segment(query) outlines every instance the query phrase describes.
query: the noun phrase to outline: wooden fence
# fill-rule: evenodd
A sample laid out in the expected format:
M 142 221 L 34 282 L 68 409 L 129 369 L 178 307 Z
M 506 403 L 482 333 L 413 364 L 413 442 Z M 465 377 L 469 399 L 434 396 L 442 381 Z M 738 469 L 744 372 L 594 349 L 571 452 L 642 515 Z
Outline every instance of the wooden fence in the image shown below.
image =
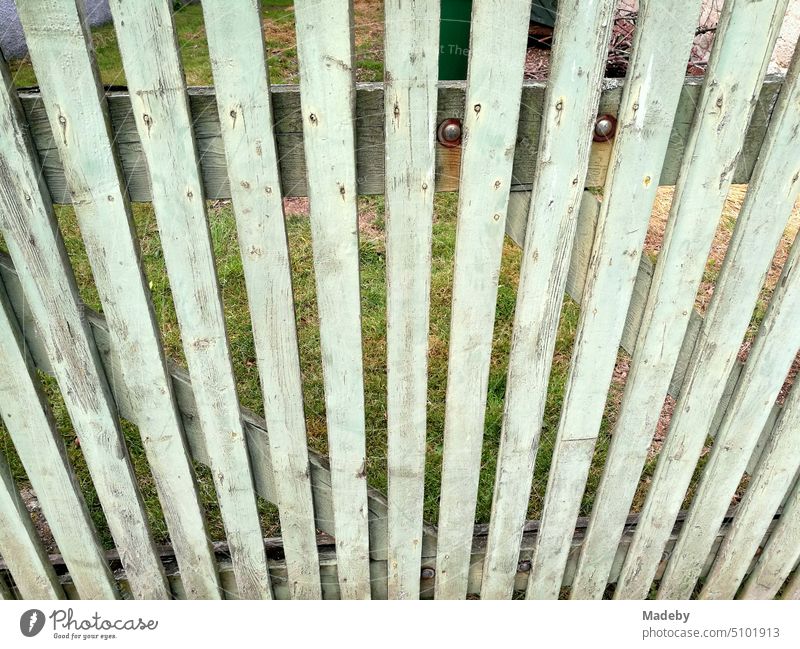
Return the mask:
M 700 0 L 642 2 L 626 80 L 602 80 L 615 0 L 560 3 L 548 82 L 522 84 L 530 1 L 474 0 L 468 81 L 437 84 L 439 2 L 385 1 L 385 83 L 356 85 L 353 71 L 352 6 L 347 0 L 295 2 L 300 86 L 269 88 L 258 0 L 202 0 L 215 88 L 185 88 L 169 0 L 110 3 L 128 88 L 102 88 L 81 0 L 17 0 L 39 88 L 17 91 L 3 62 L 0 89 L 0 232 L 8 252 L 0 257 L 0 412 L 60 552 L 48 557 L 4 456 L 0 457 L 0 597 L 47 598 L 488 598 L 665 598 L 800 597 L 800 385 L 775 405 L 800 346 L 800 242 L 789 254 L 745 364 L 737 357 L 763 283 L 800 189 L 800 54 L 785 77 L 764 77 L 788 0 L 727 0 L 705 78 L 685 79 L 686 62 L 700 11 Z M 374 192 L 386 195 L 388 495 L 369 487 L 366 455 L 357 197 Z M 424 521 L 428 345 L 434 193 L 459 191 L 439 520 Z M 328 458 L 308 449 L 283 197 L 308 195 L 324 379 Z M 207 199 L 232 200 L 264 402 L 264 418 L 239 406 L 207 214 Z M 499 270 L 505 236 L 522 246 L 522 254 L 490 524 L 475 525 Z M 540 520 L 525 521 L 564 293 L 580 304 L 580 315 Z M 188 368 L 165 358 L 132 221 L 130 201 L 153 202 Z M 117 550 L 103 549 L 40 384 L 41 372 L 55 376 Z M 633 357 L 603 472 L 588 519 L 578 516 L 620 347 Z M 749 185 L 709 306 L 701 316 L 693 305 L 731 183 Z M 169 531 L 170 547 L 154 544 L 119 418 L 137 425 Z M 53 204 L 72 204 L 104 314 L 83 306 Z M 666 396 L 677 402 L 641 512 L 630 510 Z M 655 263 L 642 253 L 658 185 L 676 186 L 666 231 Z M 210 541 L 194 469 L 194 461 L 209 467 L 227 539 Z M 278 505 L 282 537 L 264 540 L 256 496 Z M 436 142 L 437 124 L 448 118 L 463 120 L 463 144 L 446 148 Z M 597 114 L 616 115 L 617 132 L 609 142 L 591 143 Z M 737 505 L 730 506 L 744 476 L 748 486 Z

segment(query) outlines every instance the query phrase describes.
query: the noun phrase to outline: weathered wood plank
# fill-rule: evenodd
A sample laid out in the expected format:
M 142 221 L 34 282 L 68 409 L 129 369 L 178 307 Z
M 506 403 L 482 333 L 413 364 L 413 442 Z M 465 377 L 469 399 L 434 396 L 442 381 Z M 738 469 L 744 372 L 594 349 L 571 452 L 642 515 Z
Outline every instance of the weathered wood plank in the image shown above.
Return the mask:
M 4 368 L 0 376 L 0 415 L 40 502 L 54 537 L 74 579 L 76 586 L 84 599 L 115 599 L 118 594 L 74 475 L 67 459 L 63 442 L 55 426 L 25 352 L 24 341 L 4 288 L 0 282 L 0 367 Z
M 744 0 L 726 2 L 715 39 L 704 87 L 673 202 L 633 362 L 612 444 L 612 453 L 625 453 L 626 474 L 606 474 L 608 499 L 599 507 L 629 507 L 630 501 L 619 498 L 621 484 L 639 475 L 678 357 L 719 218 L 743 144 L 743 139 L 787 4 L 786 0 L 772 0 L 755 3 Z M 681 456 L 696 460 L 701 448 L 678 449 L 671 433 L 662 452 L 644 508 L 642 520 L 626 560 L 614 598 L 639 599 L 647 595 L 664 547 L 666 535 L 685 494 L 694 464 L 684 473 L 676 468 Z M 680 403 L 670 429 L 674 431 L 682 416 Z M 615 533 L 619 525 L 609 526 L 609 533 Z M 723 385 L 727 374 L 715 378 Z M 707 402 L 699 407 L 712 413 Z M 705 434 L 696 436 L 702 447 Z M 607 516 L 607 510 L 599 510 L 598 516 Z
M 225 149 L 239 243 L 244 272 L 271 451 L 274 478 L 289 577 L 287 585 L 293 599 L 317 599 L 321 597 L 301 379 L 289 255 L 273 129 L 268 76 L 265 60 L 259 0 L 232 3 L 221 0 L 207 0 L 203 6 L 212 70 L 214 74 L 222 137 Z
M 639 14 L 633 52 L 618 119 L 619 127 L 613 150 L 581 304 L 581 312 L 555 447 L 537 549 L 535 553 L 539 595 L 557 597 L 569 550 L 562 543 L 574 528 L 604 410 L 640 262 L 657 187 L 653 179 L 660 176 L 682 84 L 685 66 L 700 11 L 700 2 L 675 1 L 644 5 Z M 571 592 L 571 598 L 601 598 L 617 549 L 616 542 L 598 555 L 599 570 L 585 561 L 580 564 Z M 545 373 L 536 389 L 541 398 L 537 413 L 541 418 L 547 386 Z M 583 551 L 599 542 L 607 544 L 607 538 L 589 531 Z M 525 484 L 531 483 L 533 463 L 528 464 Z M 518 513 L 524 517 L 526 502 L 519 501 Z M 554 325 L 558 312 L 549 315 Z M 539 287 L 548 280 L 542 276 Z M 602 578 L 593 580 L 596 571 Z
M 800 190 L 800 54 L 797 54 L 780 97 L 767 136 L 718 279 L 692 359 L 685 390 L 676 407 L 669 434 L 662 451 L 671 459 L 671 468 L 662 483 L 653 482 L 652 489 L 684 491 L 681 486 L 689 481 L 711 426 L 714 410 L 707 405 L 719 402 L 726 384 L 718 379 L 731 373 L 756 301 Z M 689 599 L 717 528 L 734 494 L 800 346 L 800 245 L 800 239 L 785 264 L 770 305 L 715 440 L 701 480 L 693 497 L 689 518 L 660 584 L 659 597 L 666 599 Z
M 267 425 L 264 418 L 249 410 L 241 409 L 257 492 L 270 503 L 277 503 Z M 0 252 L 0 273 L 18 320 L 29 324 L 24 329 L 25 343 L 37 368 L 52 375 L 53 371 L 37 329 L 31 321 L 30 310 L 25 299 L 18 276 L 8 256 Z M 199 423 L 195 397 L 188 372 L 174 363 L 168 363 L 190 451 L 194 459 L 206 465 L 210 463 Z M 124 382 L 117 380 L 121 375 L 118 358 L 112 354 L 108 326 L 103 317 L 84 306 L 82 309 L 91 328 L 92 334 L 121 415 L 136 424 L 134 413 L 130 410 L 128 393 Z M 334 534 L 330 468 L 327 458 L 309 448 L 309 455 L 316 527 L 323 532 Z M 387 538 L 387 502 L 385 497 L 375 489 L 368 488 L 370 537 L 379 541 L 371 543 L 370 552 L 374 559 L 386 559 L 386 543 L 380 541 Z M 430 552 L 435 546 L 435 528 L 426 523 L 423 527 L 423 551 Z
M 785 600 L 796 600 L 800 599 L 800 571 L 796 565 L 793 576 L 789 579 L 785 585 L 781 598 Z
M 62 134 L 56 143 L 99 295 L 109 324 L 113 353 L 119 356 L 123 382 L 127 383 L 130 399 L 167 524 L 184 577 L 185 590 L 190 598 L 215 599 L 220 597 L 218 580 L 190 459 L 183 433 L 139 256 L 137 238 L 110 137 L 105 102 L 95 70 L 82 4 L 73 0 L 51 0 L 46 3 L 22 3 L 18 9 L 52 129 Z
M 331 538 L 319 536 L 317 540 L 320 565 L 323 599 L 340 599 L 335 550 Z M 283 559 L 282 538 L 264 539 L 265 548 L 270 561 L 270 573 L 276 599 L 289 599 L 289 590 L 286 584 L 287 573 Z M 479 595 L 485 555 L 488 525 L 475 525 L 472 542 L 471 563 L 468 587 L 468 595 Z M 525 524 L 519 556 L 520 568 L 516 575 L 514 588 L 516 592 L 524 591 L 528 577 L 527 567 L 539 528 L 539 521 L 530 521 Z M 564 577 L 564 586 L 570 586 L 588 522 L 588 518 L 579 518 L 576 522 L 575 534 L 570 543 L 569 557 Z M 180 573 L 169 546 L 162 546 L 159 550 L 174 596 L 179 599 L 185 599 Z M 213 545 L 218 558 L 223 587 L 231 587 L 229 597 L 236 598 L 236 587 L 230 562 L 227 558 L 228 546 L 226 542 L 218 542 Z M 636 526 L 637 516 L 632 514 L 628 517 L 626 529 L 619 541 L 619 550 L 610 578 L 611 584 L 615 581 Z M 385 599 L 388 595 L 385 577 L 387 573 L 385 560 L 374 559 L 370 565 L 371 575 L 373 579 L 376 599 Z M 711 564 L 718 547 L 728 531 L 732 518 L 732 511 L 726 516 L 704 568 L 704 574 Z M 423 599 L 433 598 L 435 576 L 420 580 L 420 592 Z M 685 512 L 681 512 L 671 533 L 667 548 L 669 551 L 678 537 L 683 524 Z M 69 573 L 61 575 L 60 580 L 69 599 L 77 597 Z M 435 552 L 424 551 L 423 556 L 423 567 L 433 569 L 435 565 Z M 127 579 L 123 569 L 114 571 L 122 592 L 127 592 Z M 63 565 L 63 558 L 58 555 L 51 555 L 51 561 L 58 571 Z M 119 558 L 115 552 L 109 552 L 106 559 L 114 566 L 118 566 Z M 0 559 L 0 580 L 7 568 Z M 659 576 L 665 565 L 663 561 L 658 570 Z M 776 524 L 772 521 L 770 531 Z
M 155 555 L 145 513 L 103 371 L 82 311 L 78 292 L 48 194 L 35 163 L 4 60 L 0 67 L 0 228 L 15 265 L 20 271 L 20 278 L 33 318 L 42 334 L 43 343 L 77 434 L 114 540 L 123 554 L 134 592 L 138 598 L 158 599 L 169 595 L 161 566 Z
M 740 599 L 773 599 L 779 591 L 800 559 L 800 480 L 797 480 L 791 493 L 784 507 L 780 518 L 756 564 L 745 583 L 740 594 Z M 796 589 L 796 578 L 786 594 L 791 598 Z
M 249 599 L 271 597 L 267 566 L 261 542 L 261 529 L 236 389 L 206 212 L 203 190 L 192 134 L 191 120 L 174 30 L 171 4 L 165 0 L 149 0 L 134 4 L 115 0 L 110 3 L 123 63 L 132 94 L 132 108 L 151 182 L 154 207 L 187 362 L 192 379 L 198 413 L 211 466 L 224 526 L 231 543 L 231 556 L 241 597 Z
M 427 372 L 433 209 L 436 117 L 439 7 L 438 3 L 407 4 L 400 0 L 389 0 L 385 5 L 385 26 L 386 213 L 387 357 L 388 517 L 388 594 L 391 599 L 419 599 L 422 544 L 428 397 Z
M 800 382 L 797 382 L 790 393 L 784 410 L 769 438 L 761 460 L 756 468 L 746 491 L 739 505 L 731 527 L 718 552 L 713 566 L 705 581 L 700 595 L 700 599 L 733 599 L 766 534 L 770 522 L 784 499 L 800 469 L 800 447 L 795 436 L 800 428 Z
M 589 266 L 602 202 L 589 191 L 584 191 L 578 212 L 576 233 L 570 258 L 570 263 L 565 292 L 580 305 L 583 301 L 583 294 L 589 271 Z M 620 342 L 621 348 L 632 357 L 641 326 L 654 271 L 654 264 L 643 254 L 640 260 Z M 669 395 L 678 398 L 700 329 L 703 316 L 693 309 L 668 390 Z M 518 246 L 523 247 L 530 201 L 530 192 L 513 192 L 511 196 L 506 233 Z M 733 376 L 742 366 L 737 362 L 736 369 L 731 373 L 726 394 L 729 399 L 737 375 Z M 721 419 L 721 413 L 717 412 L 714 430 Z
M 385 188 L 384 167 L 385 136 L 383 83 L 358 83 L 356 97 L 357 186 L 360 194 L 382 194 Z M 287 196 L 307 196 L 307 182 L 298 86 L 273 86 L 271 90 L 275 129 L 283 192 Z M 206 193 L 208 199 L 228 199 L 231 193 L 213 88 L 189 88 L 190 106 Z M 128 90 L 111 88 L 107 93 L 111 123 L 126 183 L 132 200 L 148 202 L 152 197 L 140 140 L 135 125 Z M 538 81 L 526 81 L 523 90 L 511 190 L 529 190 L 534 177 L 545 84 Z M 48 186 L 56 202 L 71 202 L 53 136 L 38 91 L 23 88 L 20 93 L 36 147 L 43 162 Z M 685 80 L 659 185 L 675 185 L 700 93 L 702 77 L 690 77 Z M 782 78 L 775 75 L 762 88 L 746 137 L 744 150 L 734 175 L 734 183 L 746 183 L 750 176 Z M 436 191 L 456 191 L 459 186 L 460 148 L 451 149 L 436 145 Z M 464 119 L 464 82 L 439 82 L 437 124 L 446 118 Z M 590 187 L 603 186 L 612 150 L 610 144 L 594 143 L 586 183 Z M 622 92 L 622 79 L 605 79 L 599 110 L 616 116 Z
M 15 583 L 23 598 L 47 600 L 65 598 L 63 590 L 43 548 L 32 522 L 30 515 L 18 492 L 5 456 L 0 451 L 0 550 L 13 576 Z
M 506 396 L 482 594 L 483 599 L 505 599 L 511 596 L 522 527 L 525 519 L 558 324 L 569 267 L 567 256 L 572 250 L 600 90 L 615 4 L 612 0 L 603 0 L 586 7 L 573 2 L 559 7 L 548 85 L 545 97 L 537 166 L 525 239 L 509 361 Z M 540 534 L 534 550 L 527 597 L 547 597 L 546 590 L 554 586 L 557 597 L 566 554 L 561 559 L 549 556 L 548 540 Z M 548 584 L 551 561 L 560 577 L 555 585 Z M 564 450 L 553 453 L 554 467 L 566 459 Z M 552 502 L 545 500 L 544 519 L 549 519 Z M 550 480 L 548 495 L 558 489 Z M 566 552 L 568 547 L 560 537 L 558 543 Z
M 498 281 L 513 165 L 516 125 L 518 121 L 530 2 L 519 0 L 509 2 L 478 0 L 473 7 L 466 104 L 455 254 L 444 434 L 444 445 L 438 531 L 437 577 L 435 591 L 437 599 L 463 599 L 467 594 L 472 528 L 476 507 Z
M 347 599 L 369 599 L 370 593 L 368 514 L 366 483 L 366 463 L 357 212 L 355 113 L 355 91 L 353 71 L 352 4 L 347 0 L 336 0 L 322 4 L 307 0 L 295 4 L 305 154 L 307 162 L 313 254 L 320 324 L 320 334 L 333 494 L 334 525 L 342 596 Z

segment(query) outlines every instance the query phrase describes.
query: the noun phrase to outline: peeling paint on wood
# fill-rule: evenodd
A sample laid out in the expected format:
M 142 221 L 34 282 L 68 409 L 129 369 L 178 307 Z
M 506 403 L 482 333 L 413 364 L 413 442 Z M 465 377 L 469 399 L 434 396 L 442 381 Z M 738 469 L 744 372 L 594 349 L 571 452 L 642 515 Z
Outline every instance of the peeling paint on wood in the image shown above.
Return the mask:
M 114 353 L 119 358 L 123 381 L 127 384 L 130 406 L 135 412 L 142 441 L 173 543 L 184 574 L 184 583 L 189 597 L 211 599 L 220 597 L 216 568 L 209 547 L 208 535 L 181 424 L 138 251 L 138 243 L 127 198 L 114 151 L 105 106 L 90 48 L 91 39 L 81 5 L 73 0 L 52 0 L 43 4 L 20 4 L 19 13 L 27 32 L 27 40 L 53 131 L 61 128 L 62 134 L 56 141 L 96 284 L 109 325 Z M 131 314 L 136 314 L 136 326 L 131 326 Z
M 215 79 L 219 115 L 243 265 L 268 429 L 273 471 L 288 571 L 288 589 L 292 599 L 317 599 L 321 597 L 301 379 L 288 246 L 284 217 L 260 19 L 260 1 L 232 3 L 221 0 L 205 0 L 203 7 L 212 67 Z
M 272 597 L 254 488 L 232 367 L 200 173 L 196 155 L 185 86 L 177 50 L 171 6 L 163 0 L 148 0 L 134 4 L 118 0 L 112 0 L 111 5 L 119 46 L 132 98 L 132 107 L 153 192 L 153 203 L 185 352 L 195 394 L 197 408 L 225 530 L 231 544 L 231 554 L 240 596 L 249 599 Z

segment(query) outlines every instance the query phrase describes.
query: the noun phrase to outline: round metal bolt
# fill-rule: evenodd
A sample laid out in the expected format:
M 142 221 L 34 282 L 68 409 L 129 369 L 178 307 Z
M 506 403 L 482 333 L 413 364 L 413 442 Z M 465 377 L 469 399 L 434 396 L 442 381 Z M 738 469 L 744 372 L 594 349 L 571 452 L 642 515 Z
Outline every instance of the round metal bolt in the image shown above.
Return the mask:
M 598 117 L 596 120 L 594 128 L 593 137 L 594 141 L 599 142 L 606 142 L 611 140 L 615 136 L 617 125 L 617 121 L 614 116 L 605 114 Z
M 462 125 L 460 120 L 454 118 L 450 118 L 441 122 L 437 129 L 437 138 L 440 144 L 445 147 L 452 148 L 460 145 L 462 140 Z
M 532 565 L 530 560 L 523 560 L 518 563 L 517 571 L 523 573 L 530 572 Z
M 431 579 L 435 577 L 436 572 L 434 568 L 428 567 L 423 567 L 421 571 L 421 579 Z

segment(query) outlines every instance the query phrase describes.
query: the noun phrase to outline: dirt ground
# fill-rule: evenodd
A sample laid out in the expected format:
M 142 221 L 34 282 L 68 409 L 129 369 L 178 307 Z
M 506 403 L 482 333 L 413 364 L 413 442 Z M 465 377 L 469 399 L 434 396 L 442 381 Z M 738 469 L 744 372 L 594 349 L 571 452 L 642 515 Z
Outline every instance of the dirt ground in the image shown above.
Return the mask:
M 703 0 L 703 6 L 687 72 L 693 75 L 702 75 L 707 64 L 714 38 L 714 29 L 719 20 L 723 0 Z M 769 74 L 786 73 L 800 35 L 800 0 L 790 0 L 779 37 L 768 70 Z M 633 31 L 625 17 L 638 11 L 639 0 L 619 0 L 617 18 L 610 55 L 612 61 L 615 55 L 624 55 L 630 49 Z M 550 52 L 545 49 L 531 48 L 528 52 L 525 71 L 527 79 L 546 79 L 549 68 Z M 618 74 L 609 69 L 609 76 L 621 76 L 624 70 Z

